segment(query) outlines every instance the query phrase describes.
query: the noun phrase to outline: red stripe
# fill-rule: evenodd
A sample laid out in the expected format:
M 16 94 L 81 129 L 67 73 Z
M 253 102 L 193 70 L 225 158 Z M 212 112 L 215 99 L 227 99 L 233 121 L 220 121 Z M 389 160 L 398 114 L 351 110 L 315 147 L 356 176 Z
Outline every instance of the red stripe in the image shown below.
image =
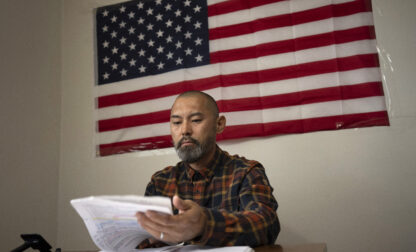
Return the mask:
M 365 26 L 363 27 L 354 28 L 346 30 L 330 32 L 322 34 L 314 35 L 300 38 L 261 44 L 249 47 L 227 50 L 215 52 L 210 54 L 210 63 L 212 64 L 222 62 L 226 62 L 261 57 L 275 54 L 279 54 L 303 50 L 331 45 L 344 43 L 361 40 L 375 39 L 374 26 Z
M 105 156 L 130 152 L 148 150 L 162 148 L 173 147 L 172 143 L 171 136 L 167 135 L 168 136 L 160 136 L 141 139 L 132 140 L 126 141 L 107 144 L 103 144 L 99 145 L 100 156 Z
M 383 96 L 383 91 L 381 82 L 373 82 L 356 85 L 333 87 L 283 94 L 260 97 L 255 97 L 227 100 L 221 100 L 217 102 L 221 112 L 225 112 L 244 111 L 266 109 L 291 106 L 298 105 L 315 103 L 332 101 L 346 99 L 354 99 L 375 96 Z M 158 123 L 168 122 L 170 117 L 170 111 L 167 110 L 157 112 L 124 117 L 104 120 L 100 120 L 98 123 L 100 132 L 115 130 L 125 128 L 134 127 Z
M 253 84 L 271 81 L 275 81 L 296 78 L 300 77 L 341 71 L 345 71 L 362 68 L 379 66 L 377 54 L 366 54 L 314 62 L 278 68 L 226 75 L 215 76 L 207 78 L 188 81 L 183 81 L 158 87 L 118 94 L 103 96 L 98 98 L 98 107 L 102 108 L 111 106 L 127 104 L 160 98 L 168 96 L 176 95 L 184 91 L 191 90 L 206 90 L 221 86 L 223 87 L 247 84 Z
M 242 125 L 228 126 L 221 135 L 217 136 L 217 140 L 223 140 L 240 138 L 245 137 L 252 137 L 267 136 L 279 134 L 302 133 L 324 130 L 333 130 L 350 128 L 374 126 L 389 126 L 388 116 L 386 111 L 378 111 L 380 112 L 375 112 L 356 114 L 344 115 L 297 120 L 259 124 Z
M 161 111 L 143 114 L 132 116 L 121 117 L 117 118 L 102 120 L 98 120 L 98 131 L 101 132 L 121 129 L 124 128 L 128 128 L 137 126 L 153 124 L 157 123 L 161 123 L 169 121 L 170 115 L 170 110 L 165 110 Z
M 208 6 L 208 17 L 224 14 L 242 10 L 249 9 L 260 6 L 277 2 L 284 1 L 282 0 L 231 0 L 219 3 Z
M 368 8 L 363 1 L 354 1 L 335 5 L 330 5 L 304 11 L 263 18 L 248 22 L 214 28 L 209 30 L 209 39 L 212 40 L 248 34 L 260 31 L 282 27 L 286 27 L 331 18 L 345 16 L 368 11 Z
M 386 111 L 379 111 L 381 112 L 376 112 L 357 114 L 334 116 L 290 121 L 261 124 L 227 126 L 225 130 L 222 134 L 217 136 L 217 141 L 247 137 L 254 137 L 267 136 L 281 134 L 311 132 L 321 130 L 331 130 L 373 126 L 389 126 L 388 115 Z M 146 138 L 108 144 L 103 144 L 99 146 L 100 156 L 106 156 L 120 153 L 124 153 L 139 150 L 149 150 L 159 148 L 163 148 L 172 147 L 171 136 L 160 136 L 158 137 Z

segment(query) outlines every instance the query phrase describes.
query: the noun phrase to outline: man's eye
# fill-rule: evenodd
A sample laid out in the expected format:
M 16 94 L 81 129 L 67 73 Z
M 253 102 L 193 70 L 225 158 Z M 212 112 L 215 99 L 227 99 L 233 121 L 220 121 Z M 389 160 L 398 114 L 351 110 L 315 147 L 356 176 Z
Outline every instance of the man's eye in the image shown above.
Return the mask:
M 174 125 L 178 125 L 182 123 L 179 121 L 173 121 L 172 124 Z
M 192 120 L 192 122 L 198 123 L 202 121 L 202 119 L 196 119 Z

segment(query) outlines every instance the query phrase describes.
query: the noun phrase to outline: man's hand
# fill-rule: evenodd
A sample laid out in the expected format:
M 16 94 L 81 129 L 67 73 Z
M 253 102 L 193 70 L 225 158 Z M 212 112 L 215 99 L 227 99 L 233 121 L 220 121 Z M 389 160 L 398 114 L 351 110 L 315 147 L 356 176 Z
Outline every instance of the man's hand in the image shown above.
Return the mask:
M 196 203 L 190 200 L 182 200 L 177 196 L 173 196 L 173 204 L 180 212 L 176 215 L 169 215 L 152 211 L 148 211 L 145 213 L 138 212 L 136 216 L 140 225 L 154 237 L 165 242 L 177 243 L 190 240 L 202 234 L 204 228 L 206 223 L 207 219 L 203 211 L 203 208 Z

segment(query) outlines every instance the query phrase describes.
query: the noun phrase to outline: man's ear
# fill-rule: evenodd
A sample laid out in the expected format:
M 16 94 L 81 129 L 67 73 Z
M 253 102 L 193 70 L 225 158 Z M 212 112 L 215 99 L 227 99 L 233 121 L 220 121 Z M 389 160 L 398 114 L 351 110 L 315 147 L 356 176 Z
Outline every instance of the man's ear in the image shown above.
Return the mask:
M 226 118 L 222 115 L 217 118 L 216 127 L 216 133 L 218 134 L 222 133 L 225 128 L 226 124 Z

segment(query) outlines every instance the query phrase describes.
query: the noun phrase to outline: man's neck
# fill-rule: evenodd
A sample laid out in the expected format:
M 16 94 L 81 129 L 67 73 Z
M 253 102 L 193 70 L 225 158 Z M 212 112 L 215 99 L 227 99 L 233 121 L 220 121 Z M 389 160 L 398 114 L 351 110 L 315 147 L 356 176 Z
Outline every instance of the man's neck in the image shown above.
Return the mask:
M 216 145 L 214 145 L 212 149 L 203 157 L 199 160 L 193 163 L 189 163 L 189 166 L 193 169 L 197 171 L 199 171 L 205 168 L 207 168 L 210 163 L 214 157 L 216 150 Z

